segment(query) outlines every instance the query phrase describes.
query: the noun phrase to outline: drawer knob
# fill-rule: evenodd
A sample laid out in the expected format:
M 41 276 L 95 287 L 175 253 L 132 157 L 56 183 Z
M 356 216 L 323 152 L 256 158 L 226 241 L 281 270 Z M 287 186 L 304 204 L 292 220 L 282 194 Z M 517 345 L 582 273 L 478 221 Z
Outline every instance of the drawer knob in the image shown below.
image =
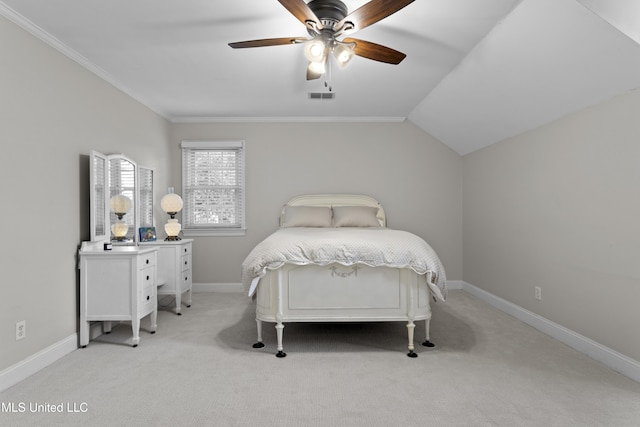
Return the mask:
M 150 300 L 150 296 L 148 296 L 146 297 L 147 301 Z
M 147 282 L 149 280 L 150 278 L 150 277 L 148 274 L 146 277 Z
M 146 259 L 146 264 L 149 264 L 150 260 L 148 259 Z

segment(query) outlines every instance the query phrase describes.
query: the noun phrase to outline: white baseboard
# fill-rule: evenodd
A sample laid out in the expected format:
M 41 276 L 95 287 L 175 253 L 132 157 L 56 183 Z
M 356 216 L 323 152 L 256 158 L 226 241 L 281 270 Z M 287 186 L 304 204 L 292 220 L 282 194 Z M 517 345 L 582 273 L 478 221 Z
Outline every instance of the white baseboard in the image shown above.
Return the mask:
M 233 292 L 231 293 L 240 292 L 244 292 L 244 289 L 242 283 L 193 283 L 192 288 L 193 292 Z
M 534 313 L 472 285 L 460 280 L 461 289 L 500 310 L 552 337 L 614 370 L 640 383 L 640 362 L 630 358 L 592 340 Z M 447 282 L 449 289 L 457 289 L 452 286 Z
M 78 335 L 75 333 L 66 338 L 34 354 L 14 365 L 7 368 L 0 372 L 0 392 L 1 392 L 11 387 L 77 349 L 78 347 Z
M 462 290 L 464 282 L 460 280 L 448 280 L 446 281 L 447 289 L 450 290 Z

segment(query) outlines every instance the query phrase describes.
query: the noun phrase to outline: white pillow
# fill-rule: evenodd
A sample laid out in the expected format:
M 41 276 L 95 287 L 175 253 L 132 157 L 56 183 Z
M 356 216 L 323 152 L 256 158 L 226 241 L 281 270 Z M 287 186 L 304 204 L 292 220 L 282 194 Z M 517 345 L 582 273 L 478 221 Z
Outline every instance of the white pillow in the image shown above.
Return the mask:
M 376 216 L 378 211 L 378 207 L 360 206 L 333 206 L 333 223 L 334 227 L 382 227 Z
M 285 206 L 284 211 L 284 217 L 282 225 L 283 228 L 290 227 L 331 227 L 332 223 L 332 211 L 330 207 L 316 206 Z

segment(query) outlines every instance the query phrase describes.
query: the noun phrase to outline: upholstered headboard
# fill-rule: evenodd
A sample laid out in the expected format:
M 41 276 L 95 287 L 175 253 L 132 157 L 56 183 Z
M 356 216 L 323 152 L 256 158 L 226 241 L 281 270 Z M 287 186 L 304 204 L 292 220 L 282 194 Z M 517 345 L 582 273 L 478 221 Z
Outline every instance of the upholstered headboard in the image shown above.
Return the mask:
M 376 217 L 382 227 L 386 227 L 386 216 L 383 208 L 377 200 L 367 195 L 337 194 L 313 194 L 309 195 L 299 195 L 289 200 L 282 210 L 280 216 L 280 225 L 282 226 L 284 222 L 285 210 L 287 206 L 306 206 L 329 207 L 364 206 L 377 208 Z

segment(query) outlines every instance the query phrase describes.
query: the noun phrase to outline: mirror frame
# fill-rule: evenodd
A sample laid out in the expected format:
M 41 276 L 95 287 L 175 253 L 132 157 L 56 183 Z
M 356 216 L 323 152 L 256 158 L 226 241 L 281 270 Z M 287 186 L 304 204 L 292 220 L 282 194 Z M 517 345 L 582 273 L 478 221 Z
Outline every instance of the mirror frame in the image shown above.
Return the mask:
M 142 226 L 155 226 L 154 203 L 154 169 L 138 166 L 135 161 L 122 154 L 112 154 L 108 155 L 92 150 L 90 156 L 90 233 L 92 242 L 107 242 L 112 241 L 111 226 L 117 219 L 114 213 L 110 211 L 110 200 L 112 196 L 123 193 L 132 199 L 132 207 L 125 216 L 129 229 L 126 236 L 131 240 L 117 244 L 137 244 L 139 240 L 138 231 L 140 227 L 140 213 L 144 211 L 147 215 L 146 222 L 150 219 L 151 225 L 146 224 Z M 147 197 L 141 197 L 141 173 L 148 174 L 150 188 L 145 187 L 144 191 Z M 149 207 L 141 206 L 141 203 L 146 200 L 150 203 Z M 127 167 L 122 167 L 123 163 Z

